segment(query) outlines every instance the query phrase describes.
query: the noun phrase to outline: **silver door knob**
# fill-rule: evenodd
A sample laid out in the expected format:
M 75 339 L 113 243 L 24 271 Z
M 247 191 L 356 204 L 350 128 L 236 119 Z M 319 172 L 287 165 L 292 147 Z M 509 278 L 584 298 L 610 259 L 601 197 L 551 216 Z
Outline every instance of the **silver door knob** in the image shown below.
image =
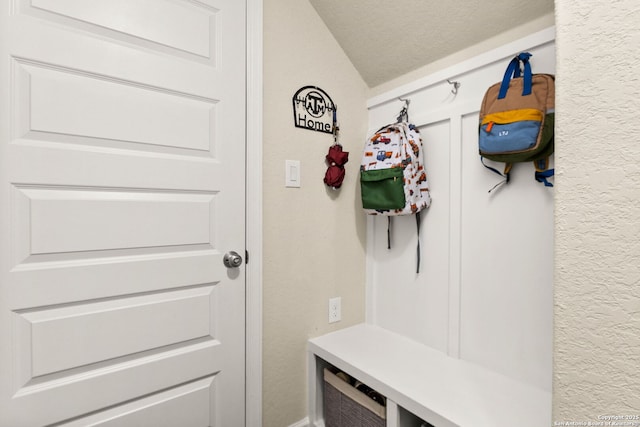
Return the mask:
M 240 266 L 242 264 L 243 260 L 241 256 L 236 252 L 234 251 L 230 251 L 225 254 L 223 260 L 224 265 L 228 268 L 236 268 Z

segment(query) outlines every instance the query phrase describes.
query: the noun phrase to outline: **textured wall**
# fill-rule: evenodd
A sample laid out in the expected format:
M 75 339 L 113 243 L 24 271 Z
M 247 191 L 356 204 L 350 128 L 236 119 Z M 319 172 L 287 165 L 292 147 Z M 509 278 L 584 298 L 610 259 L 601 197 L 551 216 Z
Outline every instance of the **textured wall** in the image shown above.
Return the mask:
M 357 176 L 362 147 L 366 135 L 367 113 L 365 104 L 367 87 L 307 0 L 264 0 L 264 266 L 263 289 L 264 318 L 263 371 L 263 427 L 286 427 L 307 416 L 306 345 L 308 338 L 364 321 L 365 219 L 360 207 Z M 324 157 L 333 140 L 330 135 L 297 128 L 293 125 L 292 98 L 297 89 L 306 85 L 316 85 L 328 92 L 338 107 L 342 144 L 351 155 L 347 168 L 347 177 L 340 192 L 328 191 L 322 181 L 326 168 Z M 302 188 L 297 189 L 284 187 L 285 159 L 300 160 Z M 342 321 L 331 325 L 327 321 L 329 297 L 342 296 Z
M 640 42 L 640 4 L 639 0 L 599 1 L 556 0 L 557 54 L 556 235 L 554 394 L 554 417 L 556 421 L 597 421 L 601 415 L 640 415 L 640 122 L 637 117 L 640 110 L 640 57 L 637 53 Z

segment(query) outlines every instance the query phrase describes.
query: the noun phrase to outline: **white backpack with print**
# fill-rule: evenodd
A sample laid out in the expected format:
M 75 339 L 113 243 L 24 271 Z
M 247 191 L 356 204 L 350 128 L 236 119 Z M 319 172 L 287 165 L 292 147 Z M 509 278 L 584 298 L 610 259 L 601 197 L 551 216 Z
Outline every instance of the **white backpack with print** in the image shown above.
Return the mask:
M 417 251 L 417 273 L 419 273 L 420 261 L 420 211 L 429 207 L 431 203 L 427 174 L 423 164 L 422 141 L 418 128 L 404 121 L 382 127 L 366 141 L 362 158 L 360 171 L 361 193 L 363 208 L 367 214 L 388 216 L 388 248 L 391 249 L 391 216 L 415 214 L 418 234 Z
M 361 164 L 360 175 L 363 208 L 367 214 L 392 216 L 414 214 L 428 207 L 431 202 L 426 172 L 423 165 L 422 148 L 422 141 L 419 131 L 415 126 L 404 122 L 391 124 L 382 128 L 366 141 Z

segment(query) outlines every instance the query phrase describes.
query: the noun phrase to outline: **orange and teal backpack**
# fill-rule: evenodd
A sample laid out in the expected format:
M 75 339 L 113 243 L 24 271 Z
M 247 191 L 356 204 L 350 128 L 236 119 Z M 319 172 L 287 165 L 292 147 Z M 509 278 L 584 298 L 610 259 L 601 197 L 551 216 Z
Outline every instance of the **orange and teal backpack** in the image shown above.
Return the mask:
M 535 168 L 535 179 L 550 188 L 554 185 L 547 180 L 554 174 L 554 170 L 549 168 L 549 158 L 554 150 L 555 82 L 555 77 L 550 74 L 533 74 L 529 60 L 532 55 L 524 51 L 512 59 L 507 68 L 502 81 L 493 85 L 487 90 L 483 99 L 480 112 L 479 151 L 483 165 L 492 171 L 505 178 L 500 184 L 509 182 L 509 174 L 513 163 L 533 161 Z M 484 163 L 484 159 L 505 163 L 504 172 L 500 172 L 495 168 Z

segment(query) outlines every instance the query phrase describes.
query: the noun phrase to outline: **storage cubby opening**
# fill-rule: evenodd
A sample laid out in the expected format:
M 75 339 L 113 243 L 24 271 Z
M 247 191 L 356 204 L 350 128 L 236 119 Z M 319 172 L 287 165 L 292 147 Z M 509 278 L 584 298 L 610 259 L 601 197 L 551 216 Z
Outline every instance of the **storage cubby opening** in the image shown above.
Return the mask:
M 398 411 L 399 427 L 438 427 L 423 420 L 414 414 L 403 408 L 399 406 Z

